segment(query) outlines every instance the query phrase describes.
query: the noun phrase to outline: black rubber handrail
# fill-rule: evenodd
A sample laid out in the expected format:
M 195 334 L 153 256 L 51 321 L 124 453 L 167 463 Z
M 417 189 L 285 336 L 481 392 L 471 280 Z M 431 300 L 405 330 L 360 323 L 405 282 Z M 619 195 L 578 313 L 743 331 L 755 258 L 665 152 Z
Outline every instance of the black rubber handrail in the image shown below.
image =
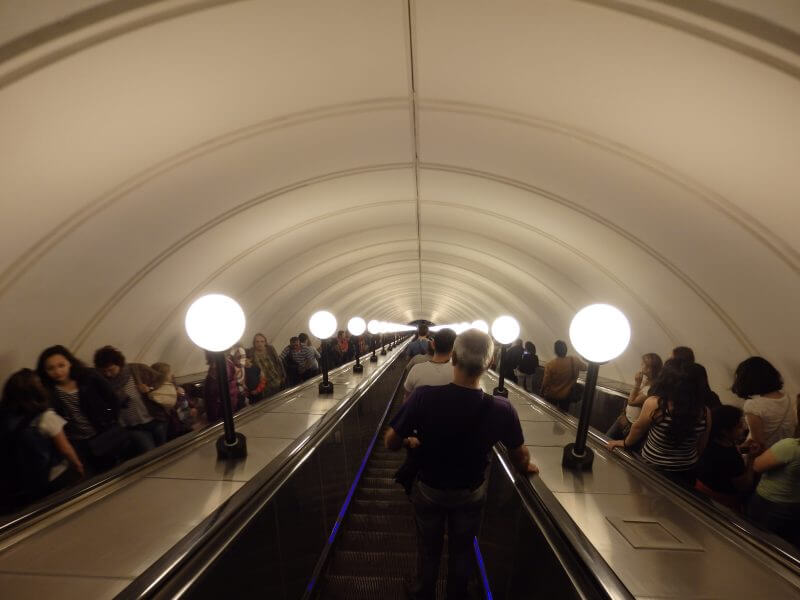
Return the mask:
M 611 454 L 629 468 L 633 469 L 650 484 L 665 492 L 676 496 L 706 518 L 724 527 L 726 531 L 735 537 L 732 541 L 739 543 L 744 542 L 767 555 L 792 572 L 793 576 L 800 576 L 800 554 L 787 542 L 761 529 L 725 508 L 692 492 L 677 485 L 647 465 L 634 454 L 618 448 Z M 561 412 L 541 397 L 530 393 L 511 382 L 506 381 L 505 385 L 511 388 L 530 399 L 532 403 L 566 425 L 575 428 L 578 421 L 574 416 Z M 611 439 L 591 427 L 588 433 L 591 440 L 603 448 Z
M 371 386 L 403 353 L 399 352 L 382 364 L 356 387 L 351 394 L 330 410 L 300 439 L 296 440 L 267 466 L 255 475 L 241 488 L 139 576 L 115 598 L 122 600 L 142 600 L 146 598 L 176 598 L 182 596 L 214 561 L 234 540 L 245 527 L 253 520 L 280 489 L 316 450 L 341 421 L 358 403 Z
M 0 517 L 0 541 L 15 535 L 28 526 L 56 511 L 68 507 L 102 488 L 112 485 L 155 463 L 177 454 L 196 444 L 205 442 L 209 438 L 221 435 L 224 424 L 220 422 L 208 426 L 200 430 L 182 435 L 150 451 L 130 459 L 111 469 L 63 490 L 50 495 L 39 501 L 24 508 L 20 511 Z M 281 404 L 287 397 L 313 385 L 317 385 L 322 376 L 318 375 L 292 388 L 286 389 L 255 404 L 243 408 L 234 415 L 234 421 L 245 419 L 253 413 Z M 332 377 L 352 367 L 355 361 L 350 361 L 329 372 Z M 184 381 L 182 385 L 198 384 L 202 379 L 189 382 Z M 360 359 L 369 356 L 368 352 Z
M 492 448 L 496 458 L 514 486 L 528 515 L 537 526 L 545 538 L 581 597 L 587 600 L 592 600 L 600 598 L 618 600 L 634 600 L 634 597 L 548 488 L 537 476 L 529 477 L 516 471 L 508 458 L 506 449 L 501 443 Z

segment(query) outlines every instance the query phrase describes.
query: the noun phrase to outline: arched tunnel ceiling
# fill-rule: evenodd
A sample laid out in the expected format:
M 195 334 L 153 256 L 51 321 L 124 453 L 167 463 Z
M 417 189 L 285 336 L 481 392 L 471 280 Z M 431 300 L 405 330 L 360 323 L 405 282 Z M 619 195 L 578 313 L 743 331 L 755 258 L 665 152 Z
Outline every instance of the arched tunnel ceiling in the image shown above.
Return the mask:
M 642 353 L 691 344 L 722 393 L 738 360 L 757 352 L 776 363 L 795 390 L 800 382 L 800 365 L 793 344 L 800 313 L 800 247 L 794 229 L 800 216 L 800 85 L 800 8 L 795 2 L 640 0 L 411 1 L 367 0 L 344 2 L 87 0 L 70 2 L 0 3 L 0 55 L 0 190 L 4 215 L 0 227 L 0 375 L 33 362 L 43 346 L 63 342 L 87 359 L 98 345 L 113 343 L 135 360 L 172 362 L 179 373 L 202 369 L 202 358 L 181 330 L 187 304 L 203 292 L 220 291 L 240 299 L 248 316 L 247 337 L 262 330 L 280 346 L 319 308 L 330 308 L 344 321 L 354 314 L 389 320 L 450 322 L 514 314 L 546 358 L 578 308 L 593 301 L 613 302 L 630 316 L 633 344 L 604 374 L 629 379 Z

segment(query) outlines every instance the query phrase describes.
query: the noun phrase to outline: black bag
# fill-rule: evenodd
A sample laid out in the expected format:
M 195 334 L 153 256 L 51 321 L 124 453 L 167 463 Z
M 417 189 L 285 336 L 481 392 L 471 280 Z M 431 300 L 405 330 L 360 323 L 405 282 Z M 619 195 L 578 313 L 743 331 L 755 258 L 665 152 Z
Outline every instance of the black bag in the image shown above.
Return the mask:
M 108 429 L 87 440 L 87 446 L 92 456 L 98 459 L 117 456 L 121 455 L 127 448 L 130 443 L 130 436 L 127 430 L 120 425 L 115 424 Z
M 37 493 L 43 491 L 48 486 L 50 469 L 58 460 L 52 440 L 40 432 L 38 428 L 38 416 L 31 418 L 21 417 L 15 422 L 12 430 L 5 444 L 5 457 L 10 463 L 10 468 L 18 485 L 28 492 Z

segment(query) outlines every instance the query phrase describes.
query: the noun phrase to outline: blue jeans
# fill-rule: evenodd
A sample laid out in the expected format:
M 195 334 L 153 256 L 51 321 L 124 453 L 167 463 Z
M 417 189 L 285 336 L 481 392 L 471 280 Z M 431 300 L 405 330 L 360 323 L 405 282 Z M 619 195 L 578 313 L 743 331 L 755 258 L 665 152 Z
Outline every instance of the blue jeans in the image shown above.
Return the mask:
M 441 490 L 428 486 L 417 479 L 410 497 L 414 508 L 417 532 L 417 581 L 413 591 L 413 597 L 419 600 L 433 600 L 436 595 L 436 587 L 446 525 L 448 538 L 448 567 L 447 596 L 448 600 L 466 599 L 468 580 L 475 567 L 473 553 L 473 539 L 479 532 L 482 510 L 486 497 L 487 485 L 485 481 L 477 490 Z
M 153 420 L 148 423 L 126 427 L 130 435 L 135 455 L 139 455 L 165 443 L 167 435 L 167 423 L 161 421 Z

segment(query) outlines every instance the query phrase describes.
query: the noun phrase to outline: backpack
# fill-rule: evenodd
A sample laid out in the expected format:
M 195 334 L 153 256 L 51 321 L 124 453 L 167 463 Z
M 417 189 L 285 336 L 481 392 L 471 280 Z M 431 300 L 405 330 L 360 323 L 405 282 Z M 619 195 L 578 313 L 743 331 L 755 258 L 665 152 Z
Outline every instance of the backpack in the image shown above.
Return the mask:
M 525 351 L 518 367 L 518 370 L 523 373 L 529 375 L 535 373 L 538 367 L 538 358 L 533 354 L 529 352 Z
M 50 469 L 58 459 L 52 440 L 38 430 L 39 415 L 32 417 L 19 416 L 9 417 L 2 435 L 3 463 L 3 479 L 12 482 L 20 494 L 31 494 L 35 495 L 43 492 L 49 484 Z

